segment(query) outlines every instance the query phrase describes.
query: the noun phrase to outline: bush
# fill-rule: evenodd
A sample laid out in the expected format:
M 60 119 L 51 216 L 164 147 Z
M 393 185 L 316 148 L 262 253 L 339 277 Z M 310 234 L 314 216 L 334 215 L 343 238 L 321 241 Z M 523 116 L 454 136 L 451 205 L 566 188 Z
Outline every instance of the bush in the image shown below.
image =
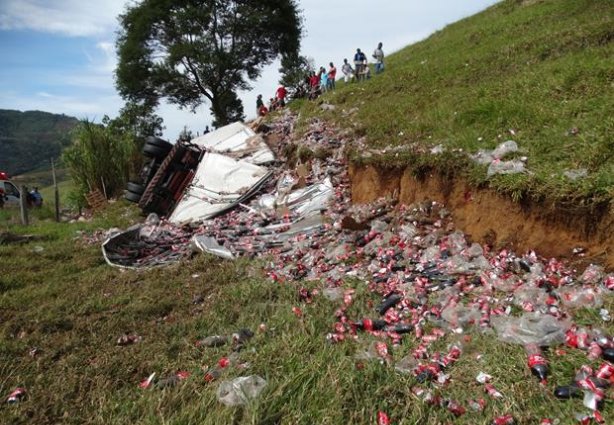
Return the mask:
M 77 185 L 77 190 L 81 197 L 93 190 L 97 189 L 108 198 L 120 195 L 128 179 L 131 167 L 131 161 L 136 150 L 136 142 L 134 137 L 131 133 L 116 131 L 113 126 L 94 124 L 86 119 L 80 122 L 74 131 L 72 145 L 64 151 L 63 159 L 70 171 L 70 175 Z M 108 123 L 108 120 L 103 120 L 103 123 Z

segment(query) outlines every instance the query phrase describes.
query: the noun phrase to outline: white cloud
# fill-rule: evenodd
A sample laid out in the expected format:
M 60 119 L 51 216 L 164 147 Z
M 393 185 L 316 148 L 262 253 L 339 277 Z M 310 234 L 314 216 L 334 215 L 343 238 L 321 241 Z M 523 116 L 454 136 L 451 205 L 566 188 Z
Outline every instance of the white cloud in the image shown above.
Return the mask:
M 97 48 L 104 52 L 107 57 L 111 57 L 115 55 L 114 45 L 112 42 L 108 41 L 101 41 L 96 44 Z
M 103 59 L 102 63 L 94 64 L 98 67 L 99 71 L 101 71 L 112 74 L 116 68 L 117 62 L 117 58 L 115 50 L 115 44 L 109 41 L 101 41 L 96 44 L 96 46 L 103 54 Z
M 91 1 L 75 0 L 1 0 L 0 5 L 0 30 L 31 30 L 73 36 L 93 36 L 107 34 L 114 31 L 117 26 L 117 16 L 124 11 L 125 0 L 105 0 L 100 6 Z

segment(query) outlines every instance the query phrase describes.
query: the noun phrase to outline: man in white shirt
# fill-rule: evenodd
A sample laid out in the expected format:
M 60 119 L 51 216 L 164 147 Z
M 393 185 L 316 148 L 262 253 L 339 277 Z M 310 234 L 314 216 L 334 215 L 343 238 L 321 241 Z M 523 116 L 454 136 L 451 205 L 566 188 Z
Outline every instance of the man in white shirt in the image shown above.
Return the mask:
M 354 75 L 354 71 L 347 59 L 344 59 L 344 62 L 341 69 L 344 75 L 344 79 L 345 83 L 347 83 L 353 79 Z
M 384 70 L 384 53 L 382 49 L 383 44 L 380 42 L 377 47 L 374 51 L 372 56 L 376 61 L 375 65 L 375 69 L 376 75 Z

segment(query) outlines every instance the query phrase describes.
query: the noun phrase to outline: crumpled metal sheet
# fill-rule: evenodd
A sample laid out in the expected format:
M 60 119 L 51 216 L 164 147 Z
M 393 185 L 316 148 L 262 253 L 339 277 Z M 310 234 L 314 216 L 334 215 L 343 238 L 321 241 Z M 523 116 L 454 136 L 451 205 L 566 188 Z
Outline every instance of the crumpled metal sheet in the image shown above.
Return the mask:
M 259 165 L 269 163 L 275 161 L 275 155 L 264 141 L 262 137 L 256 133 L 242 122 L 236 122 L 191 140 L 192 143 L 217 153 L 222 153 L 237 159 L 242 159 L 248 162 Z
M 209 219 L 228 210 L 252 196 L 273 173 L 267 168 L 252 164 L 246 161 L 233 159 L 224 155 L 207 152 L 202 159 L 190 186 L 186 189 L 181 200 L 175 208 L 169 219 L 172 223 L 181 224 Z
M 202 235 L 196 235 L 192 237 L 192 242 L 195 248 L 201 251 L 215 255 L 225 259 L 236 259 L 230 250 L 220 245 L 214 237 Z

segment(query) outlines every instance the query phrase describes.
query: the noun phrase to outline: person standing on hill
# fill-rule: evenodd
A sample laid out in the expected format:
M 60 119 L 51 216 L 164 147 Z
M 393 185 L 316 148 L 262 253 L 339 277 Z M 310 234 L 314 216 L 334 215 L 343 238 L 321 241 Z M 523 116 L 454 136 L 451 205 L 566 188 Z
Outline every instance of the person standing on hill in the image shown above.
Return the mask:
M 344 79 L 345 83 L 348 83 L 354 76 L 354 71 L 349 63 L 347 59 L 344 59 L 344 63 L 342 66 L 342 71 L 344 75 Z
M 258 94 L 256 103 L 257 109 L 257 115 L 260 116 L 265 116 L 268 112 L 268 110 L 264 103 L 262 99 L 262 94 Z
M 322 93 L 326 92 L 328 88 L 328 75 L 324 67 L 320 67 L 320 88 Z
M 38 190 L 38 187 L 34 187 L 34 189 L 29 193 L 32 204 L 32 206 L 38 207 L 42 207 L 43 200 L 42 196 Z
M 319 89 L 320 79 L 318 75 L 314 72 L 311 74 L 310 79 L 310 92 L 309 99 L 312 100 L 318 97 L 319 93 Z
M 277 90 L 276 94 L 279 107 L 285 107 L 285 98 L 287 94 L 287 90 L 286 89 L 282 84 Z
M 330 62 L 330 67 L 328 73 L 328 88 L 334 90 L 335 88 L 335 82 L 336 74 L 337 70 L 333 63 L 334 62 Z
M 357 48 L 356 53 L 354 56 L 355 73 L 356 73 L 357 80 L 360 80 L 363 71 L 363 67 L 366 66 L 366 57 L 364 53 L 362 52 L 360 48 Z
M 383 45 L 380 41 L 377 47 L 374 51 L 372 56 L 376 60 L 375 67 L 375 73 L 378 74 L 384 70 L 384 53 L 382 49 Z

